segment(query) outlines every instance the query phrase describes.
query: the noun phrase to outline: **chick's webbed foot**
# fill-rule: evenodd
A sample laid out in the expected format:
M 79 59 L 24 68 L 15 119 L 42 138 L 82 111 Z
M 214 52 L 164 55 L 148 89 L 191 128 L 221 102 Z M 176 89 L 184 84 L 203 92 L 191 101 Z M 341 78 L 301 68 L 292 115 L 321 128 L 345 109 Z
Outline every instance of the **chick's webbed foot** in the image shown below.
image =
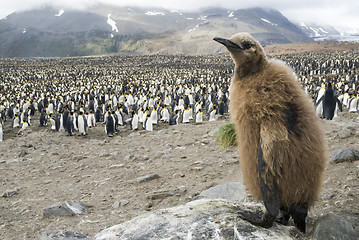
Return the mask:
M 253 212 L 244 210 L 239 212 L 239 217 L 244 220 L 256 226 L 260 226 L 265 228 L 269 228 L 272 227 L 274 222 L 276 218 L 275 216 L 271 216 L 270 214 L 266 213 L 262 214 L 258 212 Z

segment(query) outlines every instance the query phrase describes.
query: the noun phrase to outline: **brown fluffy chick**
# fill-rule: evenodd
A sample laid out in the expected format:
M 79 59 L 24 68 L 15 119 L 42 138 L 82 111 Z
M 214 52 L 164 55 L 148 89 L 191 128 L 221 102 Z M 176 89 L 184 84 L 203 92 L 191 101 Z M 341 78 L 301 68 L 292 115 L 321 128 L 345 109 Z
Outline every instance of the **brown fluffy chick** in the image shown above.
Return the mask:
M 261 45 L 247 33 L 239 33 L 229 39 L 215 38 L 213 39 L 227 47 L 235 64 L 234 75 L 231 81 L 230 92 L 230 108 L 231 120 L 235 123 L 240 157 L 240 163 L 245 185 L 256 200 L 263 200 L 266 210 L 261 220 L 254 220 L 247 216 L 241 216 L 254 224 L 268 228 L 270 228 L 281 210 L 281 216 L 278 220 L 286 225 L 291 216 L 296 226 L 300 231 L 305 232 L 305 221 L 308 210 L 318 198 L 322 184 L 326 161 L 326 150 L 325 143 L 318 119 L 315 114 L 314 107 L 304 93 L 292 70 L 281 61 L 277 60 L 268 60 Z

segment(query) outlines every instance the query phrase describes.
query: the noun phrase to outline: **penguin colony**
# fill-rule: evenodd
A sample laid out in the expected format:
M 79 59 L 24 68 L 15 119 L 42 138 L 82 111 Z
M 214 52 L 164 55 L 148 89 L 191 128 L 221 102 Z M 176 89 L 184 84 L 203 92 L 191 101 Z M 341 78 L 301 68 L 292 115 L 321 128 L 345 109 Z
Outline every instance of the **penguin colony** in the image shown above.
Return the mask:
M 230 87 L 230 112 L 232 121 L 236 124 L 236 130 L 240 154 L 241 168 L 243 173 L 244 183 L 255 199 L 263 200 L 266 210 L 260 221 L 243 216 L 252 223 L 266 228 L 271 227 L 281 211 L 281 222 L 287 224 L 290 217 L 292 217 L 296 226 L 300 231 L 305 232 L 306 227 L 305 222 L 308 210 L 318 198 L 322 183 L 326 160 L 326 151 L 324 137 L 313 107 L 290 68 L 281 61 L 277 60 L 268 60 L 260 44 L 247 33 L 239 33 L 228 39 L 214 38 L 214 40 L 224 45 L 228 50 L 235 64 L 233 76 Z
M 128 57 L 80 58 L 57 60 L 51 59 L 26 59 L 0 59 L 0 64 L 5 67 L 1 79 L 0 96 L 1 102 L 1 118 L 3 122 L 7 121 L 10 128 L 21 128 L 26 121 L 29 126 L 35 124 L 56 131 L 65 132 L 67 136 L 80 135 L 85 136 L 89 134 L 92 127 L 104 127 L 104 133 L 111 137 L 119 131 L 121 125 L 132 130 L 143 129 L 152 132 L 159 123 L 173 125 L 203 122 L 208 120 L 213 121 L 224 115 L 228 112 L 228 88 L 230 77 L 230 71 L 228 67 L 221 66 L 209 72 L 206 67 L 216 61 L 217 57 L 213 56 L 201 63 L 196 63 L 197 59 L 192 57 L 141 56 L 143 57 Z M 222 112 L 216 111 L 220 104 Z M 201 65 L 195 71 L 191 68 Z M 37 122 L 32 121 L 37 114 Z
M 132 130 L 143 129 L 147 125 L 150 130 L 157 111 L 157 121 L 169 124 L 182 124 L 183 120 L 190 123 L 213 120 L 228 111 L 228 89 L 233 70 L 232 60 L 227 56 L 220 55 L 208 56 L 168 56 L 155 55 L 151 56 L 123 56 L 55 59 L 0 59 L 0 135 L 2 140 L 7 138 L 6 134 L 11 128 L 22 129 L 36 125 L 40 125 L 69 135 L 80 134 L 78 123 L 81 113 L 80 124 L 83 135 L 91 134 L 91 128 L 96 127 L 105 128 L 104 133 L 113 136 L 122 124 Z M 318 116 L 330 119 L 331 114 L 323 114 L 324 94 L 330 83 L 333 90 L 333 97 L 335 102 L 333 118 L 341 105 L 343 110 L 358 113 L 358 104 L 359 82 L 358 78 L 359 60 L 358 53 L 339 52 L 337 53 L 324 53 L 274 56 L 287 62 L 295 71 L 307 94 L 317 106 Z M 72 111 L 72 122 L 66 120 Z M 36 123 L 32 118 L 36 114 Z M 72 128 L 67 128 L 68 123 Z

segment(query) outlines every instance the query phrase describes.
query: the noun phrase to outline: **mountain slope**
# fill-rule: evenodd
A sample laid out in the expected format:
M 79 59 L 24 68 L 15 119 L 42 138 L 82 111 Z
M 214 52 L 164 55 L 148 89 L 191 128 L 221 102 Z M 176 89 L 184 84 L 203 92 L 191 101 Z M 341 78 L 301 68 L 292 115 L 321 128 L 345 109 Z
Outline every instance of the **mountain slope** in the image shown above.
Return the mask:
M 235 33 L 245 31 L 250 33 L 264 45 L 270 44 L 300 42 L 313 40 L 298 27 L 276 10 L 259 8 L 243 9 L 233 11 L 219 8 L 209 8 L 196 12 L 175 12 L 159 8 L 145 9 L 136 7 L 116 7 L 105 5 L 98 5 L 85 11 L 56 10 L 50 7 L 11 14 L 7 18 L 0 20 L 0 57 L 33 57 L 76 56 L 115 53 L 126 54 L 155 54 L 159 53 L 184 54 L 207 54 L 216 52 L 222 49 L 219 45 L 213 43 L 212 38 L 216 36 L 229 37 Z

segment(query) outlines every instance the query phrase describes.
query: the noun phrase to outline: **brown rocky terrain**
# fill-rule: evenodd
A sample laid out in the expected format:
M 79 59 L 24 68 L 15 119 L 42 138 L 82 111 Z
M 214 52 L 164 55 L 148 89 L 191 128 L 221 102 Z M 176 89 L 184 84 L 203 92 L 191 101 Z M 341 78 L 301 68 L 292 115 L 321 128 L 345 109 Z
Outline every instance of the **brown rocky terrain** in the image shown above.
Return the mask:
M 349 42 L 327 41 L 319 41 L 317 42 L 309 42 L 299 43 L 283 44 L 269 45 L 264 47 L 267 54 L 293 54 L 308 53 L 329 52 L 338 51 L 359 52 L 359 42 Z
M 183 204 L 191 200 L 202 191 L 218 184 L 241 180 L 240 167 L 238 153 L 236 147 L 226 148 L 220 147 L 214 135 L 220 126 L 227 123 L 229 119 L 221 119 L 214 122 L 206 122 L 202 124 L 181 124 L 174 126 L 160 124 L 151 132 L 141 130 L 133 132 L 127 126 L 121 127 L 120 132 L 112 138 L 107 137 L 102 124 L 88 130 L 88 136 L 79 136 L 67 137 L 64 132 L 52 132 L 49 127 L 38 127 L 35 117 L 32 126 L 20 135 L 15 135 L 1 143 L 0 159 L 1 193 L 14 191 L 14 195 L 0 198 L 1 217 L 0 224 L 0 239 L 32 239 L 47 231 L 74 230 L 81 232 L 90 238 L 103 229 L 128 220 L 144 212 Z M 358 180 L 359 174 L 359 162 L 328 163 L 322 195 L 315 208 L 310 211 L 310 218 L 315 219 L 330 212 L 344 216 L 358 228 L 359 206 L 357 199 L 359 192 Z M 332 156 L 335 152 L 351 147 L 359 150 L 358 114 L 351 114 L 343 112 L 333 121 L 322 120 L 322 124 L 328 145 L 328 157 Z M 58 202 L 77 200 L 88 206 L 84 214 L 73 216 L 60 216 L 44 217 L 44 210 Z M 153 180 L 140 180 L 150 174 L 158 174 Z

